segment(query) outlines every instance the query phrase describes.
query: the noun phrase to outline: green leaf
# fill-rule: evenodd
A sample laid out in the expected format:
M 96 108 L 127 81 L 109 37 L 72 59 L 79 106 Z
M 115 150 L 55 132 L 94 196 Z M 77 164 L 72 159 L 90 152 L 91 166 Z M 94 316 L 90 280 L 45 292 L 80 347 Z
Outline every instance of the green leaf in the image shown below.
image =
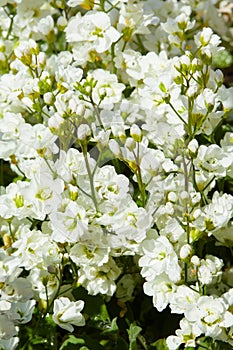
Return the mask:
M 85 340 L 81 338 L 77 338 L 73 335 L 69 335 L 68 339 L 65 340 L 59 349 L 60 350 L 62 350 L 66 348 L 67 350 L 70 349 L 72 350 L 73 346 L 72 348 L 71 344 L 75 344 L 75 349 L 77 349 L 76 345 L 78 344 L 82 345 L 85 344 Z
M 152 344 L 151 344 L 150 348 L 152 347 L 153 349 L 160 350 L 168 350 L 168 348 L 166 344 L 166 339 L 160 339 L 158 340 Z
M 159 86 L 160 90 L 164 93 L 168 92 L 167 91 L 166 87 L 163 82 L 160 82 Z
M 130 324 L 130 327 L 128 331 L 130 344 L 129 350 L 137 350 L 137 338 L 140 333 L 142 329 L 142 328 L 136 325 L 136 322 Z
M 117 332 L 118 332 L 119 329 L 117 323 L 117 317 L 115 317 L 112 321 L 110 325 L 101 333 L 103 334 Z

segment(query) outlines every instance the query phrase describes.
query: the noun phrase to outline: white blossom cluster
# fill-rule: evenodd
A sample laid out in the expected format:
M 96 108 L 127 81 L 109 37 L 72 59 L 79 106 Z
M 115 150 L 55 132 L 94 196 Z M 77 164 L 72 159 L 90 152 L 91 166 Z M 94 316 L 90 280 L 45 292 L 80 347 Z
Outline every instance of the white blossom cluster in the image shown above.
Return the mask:
M 24 0 L 10 1 L 0 0 L 0 157 L 15 172 L 15 180 L 0 188 L 0 222 L 2 246 L 0 250 L 0 349 L 16 349 L 19 340 L 18 336 L 19 325 L 29 323 L 37 306 L 45 314 L 52 313 L 53 321 L 71 333 L 75 326 L 85 326 L 85 318 L 82 313 L 84 302 L 73 298 L 70 291 L 81 284 L 91 295 L 101 294 L 110 298 L 114 295 L 122 301 L 132 300 L 137 281 L 123 269 L 119 259 L 133 257 L 143 280 L 144 293 L 152 297 L 154 307 L 160 312 L 169 305 L 172 313 L 183 315 L 179 329 L 166 339 L 168 348 L 175 350 L 182 344 L 195 347 L 199 336 L 204 335 L 233 345 L 233 289 L 232 272 L 220 257 L 210 254 L 198 255 L 196 247 L 200 241 L 214 238 L 217 244 L 233 249 L 233 196 L 218 185 L 226 178 L 233 179 L 233 130 L 226 130 L 218 141 L 214 132 L 231 114 L 233 107 L 233 88 L 224 87 L 222 71 L 212 68 L 212 59 L 222 51 L 221 40 L 232 42 L 231 1 L 200 0 L 135 1 L 131 0 L 92 1 Z M 64 283 L 65 266 L 72 266 L 73 285 Z M 121 172 L 122 166 L 128 173 Z

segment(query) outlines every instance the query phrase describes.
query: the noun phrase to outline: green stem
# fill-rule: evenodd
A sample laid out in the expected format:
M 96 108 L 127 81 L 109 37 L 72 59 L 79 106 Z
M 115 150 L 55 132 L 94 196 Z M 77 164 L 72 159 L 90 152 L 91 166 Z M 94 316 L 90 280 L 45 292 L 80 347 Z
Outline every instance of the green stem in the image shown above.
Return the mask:
M 187 124 L 187 123 L 176 110 L 172 104 L 171 102 L 168 103 L 169 105 L 178 117 L 186 126 Z
M 11 224 L 9 221 L 8 224 L 10 235 L 12 242 L 14 242 L 14 235 L 12 231 Z
M 138 340 L 145 350 L 148 350 L 147 343 L 146 345 L 145 338 L 141 335 L 139 334 L 137 337 Z
M 141 194 L 142 206 L 145 207 L 146 201 L 146 196 L 145 187 L 142 180 L 141 170 L 140 166 L 139 151 L 139 144 L 137 141 L 137 156 L 133 150 L 133 152 L 136 163 L 137 170 L 136 173 L 138 183 L 140 194 Z
M 193 104 L 191 100 L 190 99 L 189 97 L 188 100 L 188 133 L 189 137 L 188 139 L 189 141 L 192 140 L 193 136 L 192 129 L 192 116 Z
M 98 107 L 97 107 L 92 98 L 93 97 L 90 97 L 90 101 L 94 109 L 94 111 L 96 115 L 98 122 L 99 122 L 99 126 L 101 126 L 105 131 L 105 129 L 102 122 L 99 111 Z
M 182 156 L 183 160 L 184 175 L 185 183 L 185 190 L 188 194 L 189 192 L 189 181 L 188 183 L 189 175 L 187 165 L 185 160 L 184 155 Z M 186 225 L 187 240 L 188 245 L 190 242 L 190 234 L 189 217 L 189 211 L 188 204 L 186 204 L 185 214 L 186 218 L 187 226 Z
M 84 157 L 86 168 L 87 170 L 90 183 L 92 198 L 96 211 L 98 212 L 98 204 L 96 198 L 94 185 L 93 176 L 90 167 L 87 154 L 88 154 L 87 149 L 87 145 L 82 144 L 81 146 Z
M 0 159 L 0 186 L 4 186 L 4 166 L 3 159 Z
M 188 284 L 188 265 L 186 261 L 184 264 L 184 279 L 186 284 Z
M 5 40 L 8 40 L 11 32 L 12 30 L 14 20 L 14 16 L 9 14 L 6 10 L 5 6 L 3 6 L 3 9 L 6 14 L 10 19 L 10 24 L 6 35 Z

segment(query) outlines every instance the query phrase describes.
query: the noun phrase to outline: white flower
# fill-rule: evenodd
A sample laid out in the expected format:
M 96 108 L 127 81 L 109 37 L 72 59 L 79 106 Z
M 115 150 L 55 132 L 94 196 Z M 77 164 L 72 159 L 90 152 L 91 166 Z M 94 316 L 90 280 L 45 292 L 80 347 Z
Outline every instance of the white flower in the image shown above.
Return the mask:
M 62 206 L 57 211 L 50 214 L 51 226 L 53 232 L 51 238 L 57 242 L 61 242 L 62 243 L 67 242 L 76 243 L 79 239 L 81 237 L 87 232 L 88 228 L 88 219 L 86 216 L 86 212 L 84 208 L 75 202 L 70 200 Z
M 187 320 L 193 324 L 195 323 L 198 328 L 207 336 L 214 338 L 217 338 L 222 332 L 222 327 L 229 327 L 233 325 L 233 315 L 227 310 L 228 306 L 225 302 L 223 298 L 218 298 L 211 296 L 201 296 L 197 302 L 192 307 L 185 311 L 185 316 Z
M 6 340 L 12 337 L 17 334 L 16 328 L 15 327 L 13 321 L 10 320 L 6 314 L 0 314 L 0 339 L 6 339 Z
M 43 35 L 47 35 L 54 30 L 54 21 L 51 15 L 50 15 L 46 17 L 44 17 L 39 21 L 38 25 L 38 29 Z
M 192 248 L 190 244 L 186 244 L 182 246 L 180 250 L 180 258 L 183 260 L 187 259 L 189 256 L 190 258 L 190 256 L 192 252 Z
M 169 302 L 170 298 L 174 291 L 175 287 L 175 286 L 171 281 L 166 274 L 162 274 L 157 276 L 152 280 L 148 281 L 144 283 L 143 288 L 145 294 L 153 297 L 153 304 L 159 312 L 163 311 L 167 306 Z
M 233 213 L 233 197 L 229 194 L 225 193 L 221 196 L 217 191 L 213 193 L 212 202 L 208 205 L 204 207 L 205 225 L 206 229 L 211 232 L 223 227 L 226 227 L 228 223 L 232 217 Z
M 127 177 L 122 174 L 117 174 L 114 167 L 109 165 L 106 165 L 101 168 L 97 169 L 94 180 L 94 184 L 96 191 L 96 192 L 101 199 L 102 200 L 118 201 L 121 200 L 126 197 L 128 192 L 129 192 L 129 181 Z
M 27 300 L 29 301 L 22 302 L 18 302 L 12 303 L 10 318 L 17 324 L 24 324 L 28 323 L 32 319 L 32 315 L 35 307 L 36 301 L 34 300 Z
M 210 173 L 212 177 L 214 175 L 218 177 L 224 177 L 226 174 L 226 168 L 224 165 L 224 153 L 222 149 L 217 145 L 216 144 L 212 144 L 209 146 L 201 145 L 198 150 L 197 157 L 194 161 L 195 166 L 207 176 L 209 172 Z
M 176 336 L 170 335 L 166 340 L 166 346 L 167 344 L 169 350 L 177 350 L 181 344 L 185 344 L 185 347 L 195 347 L 196 345 L 195 339 L 202 333 L 200 329 L 194 324 L 191 324 L 187 319 L 183 318 L 180 322 L 180 328 L 182 328 L 175 331 L 176 335 Z
M 21 225 L 19 229 L 19 234 L 18 239 L 14 242 L 12 246 L 15 250 L 13 256 L 20 258 L 20 266 L 22 266 L 26 269 L 29 270 L 37 266 L 47 266 L 53 263 L 58 263 L 60 260 L 58 247 L 55 243 L 51 241 L 50 237 L 38 230 L 31 230 L 26 226 Z
M 169 241 L 165 236 L 161 236 L 154 240 L 144 240 L 141 245 L 143 256 L 139 260 L 139 264 L 142 268 L 141 272 L 142 276 L 146 278 L 148 281 L 152 281 L 157 276 L 163 273 L 166 273 L 171 281 L 175 282 L 179 281 L 180 277 L 181 269 L 178 263 L 178 258 L 171 243 Z
M 211 255 L 207 255 L 205 259 L 201 259 L 200 264 L 197 271 L 198 271 L 197 275 L 199 280 L 201 284 L 206 285 L 208 285 L 212 283 L 217 283 L 221 280 L 222 272 L 221 270 L 224 265 L 223 260 Z
M 163 30 L 170 34 L 177 35 L 177 33 L 184 31 L 187 31 L 193 28 L 195 24 L 195 19 L 194 21 L 190 21 L 189 15 L 190 17 L 190 12 L 191 8 L 189 7 L 185 7 L 187 8 L 183 8 L 183 10 L 185 9 L 186 11 L 177 16 L 175 19 L 169 17 L 165 23 L 161 23 L 161 26 Z
M 122 92 L 125 88 L 125 84 L 119 83 L 116 75 L 102 69 L 97 69 L 92 72 L 88 74 L 88 79 L 92 79 L 92 78 L 97 82 L 92 92 L 92 98 L 95 103 L 100 106 L 100 108 L 112 109 L 114 103 L 120 102 L 122 94 Z
M 12 337 L 6 340 L 4 339 L 0 339 L 0 348 L 3 348 L 5 350 L 15 350 L 18 345 L 19 341 L 19 338 L 17 337 Z
M 190 152 L 190 153 L 194 155 L 197 151 L 198 149 L 198 141 L 195 139 L 194 139 L 190 141 L 188 145 L 188 149 Z
M 88 139 L 88 136 L 89 138 L 91 134 L 91 130 L 88 124 L 81 124 L 78 128 L 77 133 L 77 137 L 79 141 L 84 141 Z
M 81 313 L 84 307 L 84 301 L 81 300 L 77 301 L 70 301 L 69 298 L 65 297 L 60 297 L 60 298 L 54 300 L 53 316 L 52 317 L 54 322 L 60 326 L 61 328 L 65 329 L 70 332 L 73 332 L 74 328 L 73 325 L 78 326 L 83 326 L 85 325 L 85 321 L 84 317 Z
M 28 277 L 27 277 L 30 282 L 31 282 L 32 288 L 36 296 L 43 300 L 47 300 L 47 296 L 49 300 L 52 299 L 58 290 L 59 286 L 59 282 L 58 278 L 60 278 L 59 273 L 59 269 L 57 269 L 58 275 L 50 273 L 49 273 L 47 268 L 35 268 L 31 269 Z
M 199 33 L 195 35 L 195 42 L 198 48 L 199 47 L 210 45 L 214 45 L 218 46 L 220 43 L 220 38 L 218 35 L 214 34 L 212 29 L 208 27 L 204 27 Z
M 99 53 L 103 52 L 109 49 L 112 43 L 116 42 L 120 38 L 120 34 L 115 28 L 111 26 L 110 18 L 106 13 L 102 12 L 88 11 L 82 18 L 79 13 L 74 17 L 72 17 L 68 23 L 66 30 L 66 38 L 67 42 L 78 43 L 89 43 L 88 50 L 95 50 Z
M 26 279 L 22 277 L 15 278 L 17 277 L 15 275 L 13 279 L 12 277 L 7 283 L 5 283 L 1 290 L 1 296 L 2 298 L 11 302 L 25 302 L 29 300 L 29 299 L 33 297 L 33 293 L 31 283 Z
M 138 33 L 139 34 L 149 34 L 150 32 L 148 28 L 149 24 L 157 24 L 159 21 L 158 17 L 154 16 L 152 12 L 147 13 L 149 14 L 144 13 L 143 4 L 141 3 L 134 3 L 131 1 L 123 1 L 127 3 L 122 3 L 121 8 L 119 13 L 119 17 L 117 29 L 122 32 L 131 33 L 133 33 L 131 35 Z
M 73 262 L 74 261 L 77 265 L 81 265 L 85 267 L 87 265 L 91 264 L 97 266 L 101 266 L 106 263 L 108 262 L 109 258 L 110 246 L 109 248 L 105 248 L 100 246 L 98 246 L 92 242 L 86 242 L 82 243 L 78 243 L 73 246 L 70 251 L 69 255 Z
M 108 262 L 99 267 L 95 265 L 90 265 L 82 266 L 78 271 L 79 276 L 78 281 L 83 287 L 87 289 L 88 293 L 91 295 L 96 295 L 100 293 L 104 295 L 112 296 L 116 290 L 116 286 L 115 281 L 120 275 L 120 270 L 113 259 L 110 258 Z
M 170 304 L 171 312 L 174 313 L 179 314 L 183 314 L 185 310 L 192 308 L 199 298 L 199 294 L 198 290 L 194 291 L 196 290 L 189 288 L 190 287 L 184 285 L 179 285 L 176 289 L 172 294 L 170 297 Z

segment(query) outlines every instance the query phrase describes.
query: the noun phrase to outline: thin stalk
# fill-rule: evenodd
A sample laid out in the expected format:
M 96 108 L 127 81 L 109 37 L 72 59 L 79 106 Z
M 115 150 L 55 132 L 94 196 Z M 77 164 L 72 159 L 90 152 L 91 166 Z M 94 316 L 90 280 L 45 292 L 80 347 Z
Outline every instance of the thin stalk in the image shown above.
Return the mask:
M 4 186 L 4 166 L 3 159 L 0 159 L 0 186 Z
M 93 175 L 91 171 L 88 159 L 87 153 L 87 146 L 85 145 L 81 145 L 82 150 L 84 157 L 86 168 L 87 170 L 90 183 L 92 198 L 96 211 L 98 212 L 98 205 L 95 193 L 94 183 L 93 179 Z
M 145 350 L 148 350 L 147 343 L 146 345 L 145 339 L 140 333 L 137 337 L 138 340 L 142 346 Z
M 188 194 L 189 191 L 189 187 L 188 180 L 189 177 L 187 165 L 185 161 L 184 154 L 183 157 L 183 166 L 184 170 L 185 186 L 185 190 Z M 186 208 L 185 213 L 187 224 L 186 232 L 187 236 L 187 242 L 189 245 L 190 241 L 190 234 L 189 217 L 189 211 L 188 204 L 186 204 Z
M 189 284 L 188 283 L 188 265 L 186 261 L 184 264 L 184 277 L 185 283 Z
M 141 170 L 140 166 L 139 153 L 139 144 L 137 141 L 137 156 L 133 150 L 133 152 L 136 163 L 137 170 L 136 173 L 140 194 L 141 194 L 142 206 L 145 207 L 146 201 L 146 196 L 145 187 L 142 180 Z
M 171 102 L 168 103 L 169 105 L 178 117 L 186 126 L 187 124 L 187 123 L 176 110 L 172 104 Z
M 99 126 L 101 126 L 105 131 L 105 129 L 102 122 L 99 111 L 98 107 L 97 107 L 92 98 L 93 97 L 90 97 L 90 101 L 94 109 L 94 111 L 96 115 L 98 122 L 99 122 Z

